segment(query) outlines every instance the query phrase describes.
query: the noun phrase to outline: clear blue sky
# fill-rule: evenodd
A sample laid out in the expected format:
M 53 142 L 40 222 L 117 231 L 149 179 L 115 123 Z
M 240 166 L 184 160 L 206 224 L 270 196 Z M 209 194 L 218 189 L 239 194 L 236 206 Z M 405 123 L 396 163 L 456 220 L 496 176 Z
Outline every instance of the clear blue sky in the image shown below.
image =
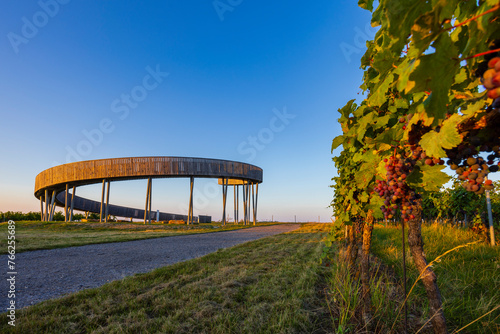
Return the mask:
M 370 13 L 359 8 L 356 1 L 264 1 L 260 0 L 148 1 L 144 2 L 120 0 L 94 1 L 43 0 L 38 1 L 3 1 L 0 13 L 0 106 L 2 133 L 0 176 L 0 211 L 39 211 L 39 203 L 33 195 L 35 175 L 57 164 L 79 160 L 133 156 L 188 156 L 226 159 L 252 163 L 264 169 L 264 183 L 260 186 L 258 218 L 292 221 L 330 220 L 332 210 L 328 207 L 333 195 L 330 184 L 335 172 L 330 153 L 331 139 L 340 133 L 337 110 L 350 99 L 359 97 L 362 72 L 359 67 L 365 41 L 375 31 L 369 27 Z M 182 214 L 188 200 L 188 179 L 161 179 L 153 182 L 153 209 Z M 207 214 L 218 220 L 221 216 L 221 190 L 214 190 L 214 180 L 196 180 L 195 214 Z M 115 204 L 144 207 L 146 180 L 112 183 L 110 201 Z M 77 195 L 100 199 L 99 185 L 79 188 Z M 232 193 L 228 209 L 232 218 Z

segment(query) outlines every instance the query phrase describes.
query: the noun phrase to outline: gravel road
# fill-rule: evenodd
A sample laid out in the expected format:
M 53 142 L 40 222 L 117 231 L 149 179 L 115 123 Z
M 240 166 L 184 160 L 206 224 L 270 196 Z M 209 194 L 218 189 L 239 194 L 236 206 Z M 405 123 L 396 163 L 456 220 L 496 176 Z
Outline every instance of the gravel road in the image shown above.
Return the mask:
M 16 308 L 22 308 L 45 300 L 59 297 L 63 295 L 84 289 L 98 287 L 108 282 L 138 273 L 144 273 L 160 267 L 202 256 L 220 249 L 269 236 L 292 231 L 300 227 L 299 224 L 284 224 L 222 232 L 168 237 L 115 243 L 99 244 L 48 250 L 33 251 L 16 254 L 15 296 Z M 0 302 L 1 312 L 5 312 L 9 302 L 8 294 L 9 290 L 7 259 L 7 255 L 0 255 L 0 266 L 3 270 L 3 278 L 0 283 Z

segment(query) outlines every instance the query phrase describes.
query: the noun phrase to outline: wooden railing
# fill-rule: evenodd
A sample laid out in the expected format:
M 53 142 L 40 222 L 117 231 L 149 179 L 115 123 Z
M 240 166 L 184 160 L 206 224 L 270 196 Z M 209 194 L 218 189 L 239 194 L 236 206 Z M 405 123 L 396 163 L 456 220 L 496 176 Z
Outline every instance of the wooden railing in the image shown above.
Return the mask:
M 212 159 L 177 157 L 134 157 L 132 158 L 120 158 L 84 161 L 66 164 L 47 169 L 36 176 L 35 185 L 35 195 L 38 199 L 45 189 L 54 190 L 58 193 L 65 189 L 66 183 L 70 187 L 98 183 L 105 179 L 111 181 L 146 178 L 179 177 L 224 178 L 249 181 L 255 183 L 262 183 L 263 170 L 256 166 L 244 163 L 232 161 Z

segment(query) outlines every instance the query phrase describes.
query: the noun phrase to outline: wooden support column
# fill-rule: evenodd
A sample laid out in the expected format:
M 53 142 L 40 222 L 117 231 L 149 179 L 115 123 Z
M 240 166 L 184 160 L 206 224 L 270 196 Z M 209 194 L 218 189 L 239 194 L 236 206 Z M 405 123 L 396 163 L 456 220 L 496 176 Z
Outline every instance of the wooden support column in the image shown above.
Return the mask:
M 237 212 L 236 205 L 236 187 L 238 186 L 234 185 L 233 186 L 233 196 L 234 212 L 234 223 L 236 224 L 238 223 L 237 218 L 237 217 L 236 210 Z
M 227 185 L 228 181 L 227 178 L 222 178 L 222 182 L 223 200 L 223 211 L 222 224 L 225 225 L 226 225 L 226 208 L 227 190 L 228 186 Z
M 110 182 L 108 179 L 107 184 L 106 196 L 105 213 L 105 221 L 107 224 L 108 220 L 108 210 L 109 202 L 110 186 Z
M 252 201 L 251 205 L 253 218 L 254 226 L 255 224 L 255 218 L 254 209 L 255 205 L 254 188 L 254 184 L 252 181 L 251 186 L 251 197 Z
M 54 202 L 51 206 L 51 210 L 50 217 L 49 221 L 53 221 L 54 219 L 56 205 Z
M 249 185 L 249 201 L 248 206 L 249 204 L 248 212 L 249 212 L 248 216 L 249 224 L 250 225 L 252 221 L 252 217 L 253 195 L 253 183 L 252 181 Z
M 45 204 L 45 210 L 44 221 L 48 221 L 49 215 L 49 206 L 48 193 L 48 189 L 45 189 L 45 194 L 44 198 Z
M 239 185 L 236 185 L 236 194 L 237 198 L 236 203 L 237 206 L 236 211 L 236 218 L 239 225 Z
M 254 192 L 254 188 L 255 184 L 253 182 L 252 184 L 252 199 L 253 217 L 253 222 L 254 226 L 256 225 L 256 221 L 257 221 L 256 217 L 257 209 L 257 201 L 256 192 Z M 256 186 L 257 188 L 257 192 L 258 190 L 258 182 Z
M 249 194 L 250 198 L 249 205 L 249 225 L 250 225 L 252 221 L 252 216 L 251 218 L 252 213 L 253 199 L 253 186 L 254 186 L 253 182 L 252 182 L 249 189 Z
M 193 223 L 193 193 L 194 181 L 194 177 L 191 176 L 190 179 L 190 197 L 189 202 L 188 217 L 188 221 L 187 223 L 188 225 Z
M 258 197 L 258 193 L 259 183 L 257 183 L 256 186 L 255 200 L 254 209 L 254 226 L 257 220 L 257 209 Z
M 151 213 L 152 211 L 152 180 L 150 177 L 150 183 L 149 200 L 148 217 L 148 221 L 150 225 L 152 221 Z
M 152 178 L 148 178 L 147 189 L 146 197 L 146 201 L 144 213 L 144 224 L 147 224 L 147 214 L 149 206 L 150 197 L 151 179 Z
M 73 186 L 72 191 L 71 201 L 70 210 L 70 220 L 68 221 L 72 222 L 73 220 L 73 216 L 74 200 L 76 190 L 76 186 Z
M 65 199 L 65 211 L 64 209 L 65 222 L 69 221 L 68 220 L 68 205 L 67 201 L 68 197 L 69 186 L 66 182 Z
M 246 224 L 249 225 L 250 223 L 250 188 L 250 183 L 247 183 L 246 190 L 247 193 L 246 194 L 247 201 L 246 202 L 247 207 Z
M 49 221 L 52 221 L 54 216 L 55 206 L 55 199 L 56 191 L 54 190 L 53 189 L 52 196 L 50 207 L 51 207 L 50 210 Z
M 246 225 L 247 223 L 247 198 L 246 193 L 247 195 L 246 189 L 247 187 L 245 182 L 244 182 L 242 187 L 243 203 L 244 216 L 243 217 L 243 224 Z
M 42 196 L 40 196 L 40 209 L 41 209 L 40 213 L 41 217 L 41 221 L 44 221 L 44 214 L 43 205 Z
M 247 191 L 248 185 L 245 183 L 243 187 L 244 201 L 244 225 L 247 225 L 248 205 L 247 202 L 248 202 Z
M 250 221 L 251 213 L 250 209 L 251 207 L 251 199 L 250 195 L 251 183 L 248 183 L 247 186 L 247 224 L 250 225 Z
M 106 180 L 104 179 L 103 178 L 102 185 L 102 193 L 101 197 L 100 212 L 100 217 L 99 222 L 102 222 L 103 220 L 103 209 L 104 203 L 105 189 L 106 183 L 105 185 Z

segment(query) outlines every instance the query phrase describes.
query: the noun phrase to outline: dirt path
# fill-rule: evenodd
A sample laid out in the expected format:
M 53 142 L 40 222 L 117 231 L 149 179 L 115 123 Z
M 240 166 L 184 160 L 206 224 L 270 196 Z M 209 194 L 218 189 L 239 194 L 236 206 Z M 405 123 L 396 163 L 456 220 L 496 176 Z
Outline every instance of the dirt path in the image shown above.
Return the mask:
M 24 252 L 16 255 L 16 264 L 17 274 L 15 280 L 15 295 L 16 308 L 25 307 L 45 300 L 59 297 L 65 294 L 89 288 L 98 287 L 108 282 L 138 273 L 144 273 L 160 267 L 202 256 L 220 249 L 269 236 L 294 230 L 300 227 L 299 223 L 259 227 L 225 232 L 178 236 L 116 243 L 99 244 L 48 250 Z M 9 302 L 7 295 L 9 290 L 7 270 L 7 255 L 0 255 L 0 267 L 4 268 L 0 288 L 0 312 L 5 312 Z

